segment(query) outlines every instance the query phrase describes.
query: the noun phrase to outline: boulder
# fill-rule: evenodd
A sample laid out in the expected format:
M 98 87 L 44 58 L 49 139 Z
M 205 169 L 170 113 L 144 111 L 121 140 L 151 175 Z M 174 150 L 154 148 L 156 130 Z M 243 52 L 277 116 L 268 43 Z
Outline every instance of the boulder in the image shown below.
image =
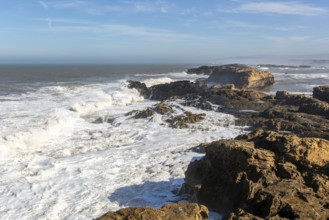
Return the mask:
M 189 74 L 193 72 L 199 74 L 201 73 L 210 75 L 206 81 L 209 83 L 223 84 L 234 84 L 236 88 L 244 89 L 245 88 L 262 88 L 270 86 L 274 83 L 274 77 L 270 72 L 253 67 L 248 66 L 239 64 L 232 64 L 228 65 L 216 66 L 205 67 L 205 66 L 195 69 L 188 70 Z
M 214 69 L 215 69 L 215 66 L 200 66 L 200 67 L 188 69 L 187 72 L 189 74 L 199 74 L 210 75 L 212 74 Z
M 205 206 L 193 203 L 179 203 L 177 204 L 168 204 L 164 205 L 161 209 L 147 208 L 124 208 L 119 210 L 115 212 L 109 212 L 98 218 L 96 220 L 138 220 L 172 220 L 176 219 L 183 220 L 208 220 L 209 218 L 208 214 L 208 210 Z
M 195 83 L 194 83 L 187 80 L 183 81 L 178 81 L 170 83 L 155 85 L 149 88 L 150 94 L 150 99 L 162 101 L 168 99 L 172 97 L 181 97 L 188 94 L 197 94 L 198 90 L 195 84 Z
M 127 81 L 128 85 L 127 87 L 131 89 L 136 89 L 140 94 L 146 98 L 148 98 L 150 94 L 150 92 L 145 83 L 140 83 L 142 82 L 129 80 Z
M 325 85 L 327 86 L 321 86 L 313 88 L 313 97 L 322 101 L 328 102 L 329 104 L 329 85 Z
M 192 198 L 211 209 L 216 210 L 224 214 L 224 219 L 257 219 L 261 218 L 270 219 L 329 219 L 329 141 L 317 138 L 303 138 L 290 134 L 284 134 L 268 131 L 258 130 L 253 133 L 240 136 L 233 140 L 222 140 L 211 143 L 206 147 L 206 155 L 200 160 L 191 162 L 186 172 L 184 188 L 186 192 L 193 192 Z

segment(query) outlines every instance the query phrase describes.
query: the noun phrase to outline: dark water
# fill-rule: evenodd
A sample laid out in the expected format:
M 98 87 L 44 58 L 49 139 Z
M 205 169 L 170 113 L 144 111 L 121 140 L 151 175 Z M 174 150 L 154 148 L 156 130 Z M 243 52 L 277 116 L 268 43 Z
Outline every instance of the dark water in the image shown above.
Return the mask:
M 153 64 L 155 65 L 0 65 L 0 95 L 3 95 L 15 93 L 22 93 L 35 90 L 43 86 L 69 84 L 86 84 L 108 82 L 115 82 L 119 80 L 126 79 L 137 80 L 141 79 L 143 75 L 155 74 L 164 74 L 174 72 L 182 72 L 191 67 L 191 65 L 159 65 Z

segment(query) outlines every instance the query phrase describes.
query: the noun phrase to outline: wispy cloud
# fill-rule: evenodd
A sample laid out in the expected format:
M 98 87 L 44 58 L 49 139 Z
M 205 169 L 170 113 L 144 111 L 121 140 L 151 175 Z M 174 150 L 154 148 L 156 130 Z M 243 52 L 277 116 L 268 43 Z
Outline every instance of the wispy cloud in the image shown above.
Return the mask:
M 310 36 L 292 36 L 282 37 L 274 36 L 270 36 L 269 38 L 268 36 L 268 40 L 272 41 L 276 43 L 283 44 L 300 43 L 312 40 L 312 37 Z
M 171 30 L 151 28 L 139 26 L 135 26 L 119 24 L 103 24 L 92 22 L 85 21 L 81 20 L 63 19 L 56 19 L 48 18 L 43 21 L 47 22 L 48 31 L 56 32 L 70 32 L 77 33 L 81 32 L 95 34 L 102 34 L 108 36 L 130 36 L 151 39 L 157 39 L 175 41 L 197 39 L 197 37 L 190 35 L 176 32 Z
M 294 31 L 299 29 L 303 29 L 306 27 L 304 26 L 283 26 L 265 25 L 254 24 L 243 22 L 244 21 L 228 20 L 230 21 L 221 22 L 215 21 L 213 22 L 215 27 L 218 28 L 232 28 L 251 29 L 268 30 L 283 31 Z
M 236 11 L 243 12 L 252 13 L 273 14 L 292 15 L 311 16 L 315 16 L 324 14 L 328 12 L 329 11 L 325 8 L 318 7 L 297 2 L 258 2 L 256 3 L 242 3 L 239 8 L 236 9 Z
M 78 10 L 94 15 L 103 15 L 112 12 L 126 12 L 124 13 L 133 12 L 153 12 L 168 13 L 173 6 L 174 8 L 174 4 L 163 1 L 130 1 L 128 0 L 120 1 L 114 4 L 108 1 L 110 3 L 98 4 L 91 1 L 78 0 L 74 0 L 66 1 L 59 0 L 57 1 L 42 1 L 38 2 L 45 8 L 64 9 Z
M 45 9 L 43 10 L 48 10 L 49 9 L 47 3 L 43 1 L 38 1 L 38 3 Z

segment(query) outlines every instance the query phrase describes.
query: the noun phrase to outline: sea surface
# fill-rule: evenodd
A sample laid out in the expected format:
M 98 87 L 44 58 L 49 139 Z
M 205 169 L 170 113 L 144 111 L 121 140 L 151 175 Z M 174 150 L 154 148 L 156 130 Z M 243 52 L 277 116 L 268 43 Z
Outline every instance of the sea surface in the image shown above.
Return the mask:
M 158 102 L 143 99 L 137 91 L 127 88 L 127 80 L 140 80 L 149 86 L 157 84 L 182 80 L 195 80 L 207 76 L 186 74 L 186 70 L 192 65 L 99 65 L 33 66 L 0 66 L 0 219 L 92 219 L 108 211 L 128 206 L 146 206 L 159 207 L 166 203 L 184 200 L 174 194 L 183 182 L 184 173 L 190 161 L 200 158 L 204 155 L 188 150 L 199 144 L 216 140 L 232 138 L 245 132 L 247 128 L 235 126 L 233 116 L 219 112 L 205 111 L 191 107 L 185 107 L 179 100 L 173 103 L 177 115 L 185 111 L 206 114 L 206 119 L 185 129 L 173 129 L 164 122 L 167 117 L 158 115 L 147 119 L 133 119 L 125 114 L 132 110 L 145 108 Z M 285 90 L 293 92 L 311 94 L 313 86 L 329 84 L 329 69 L 325 67 L 295 68 L 266 68 L 274 74 L 276 82 L 269 92 L 273 93 L 278 90 Z

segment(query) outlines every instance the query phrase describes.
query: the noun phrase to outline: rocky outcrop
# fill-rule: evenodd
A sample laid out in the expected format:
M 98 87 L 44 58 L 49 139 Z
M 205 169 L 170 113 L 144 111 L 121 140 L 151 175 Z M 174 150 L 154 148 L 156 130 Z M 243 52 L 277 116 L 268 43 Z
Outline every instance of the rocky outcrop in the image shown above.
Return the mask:
M 329 118 L 329 103 L 310 97 L 308 97 L 304 95 L 294 95 L 283 91 L 279 91 L 278 93 L 277 91 L 276 97 L 275 97 L 278 102 L 278 103 L 288 105 L 294 105 L 299 107 L 298 111 L 310 114 L 324 116 Z
M 183 189 L 194 193 L 194 199 L 212 209 L 219 211 L 225 215 L 227 219 L 273 218 L 278 219 L 329 219 L 329 141 L 316 138 L 300 138 L 294 135 L 258 130 L 251 134 L 240 136 L 234 140 L 222 140 L 211 143 L 206 148 L 206 156 L 201 160 L 192 162 L 186 172 L 185 185 Z
M 188 125 L 191 124 L 196 123 L 204 119 L 205 118 L 205 114 L 194 114 L 190 112 L 185 112 L 184 114 L 175 116 L 168 119 L 165 121 L 169 123 L 171 127 L 176 128 L 188 128 Z
M 325 86 L 321 86 L 313 88 L 313 97 L 319 100 L 324 101 L 329 103 L 329 85 Z
M 146 109 L 142 110 L 133 110 L 127 113 L 126 112 L 126 116 L 131 116 L 136 119 L 145 118 L 151 117 L 152 116 L 157 113 L 157 114 L 166 115 L 174 112 L 173 108 L 163 103 L 159 103 L 151 107 L 147 107 Z
M 233 64 L 228 65 L 216 66 L 204 66 L 197 68 L 193 69 L 189 69 L 188 72 L 189 73 L 203 74 L 210 75 L 206 81 L 210 83 L 214 83 L 223 85 L 226 84 L 234 84 L 236 88 L 244 89 L 247 88 L 263 88 L 272 85 L 274 82 L 274 77 L 270 72 L 258 69 L 258 68 L 246 66 L 247 65 Z
M 197 87 L 196 87 L 195 83 L 185 80 L 187 81 L 179 81 L 157 85 L 152 86 L 149 88 L 150 94 L 150 99 L 162 101 L 168 99 L 172 97 L 180 97 L 189 94 L 194 94 L 198 93 Z
M 150 92 L 145 83 L 140 83 L 142 82 L 129 80 L 127 82 L 128 86 L 127 87 L 131 89 L 135 89 L 143 96 L 147 98 L 149 97 L 150 93 Z
M 173 219 L 182 220 L 208 220 L 209 218 L 208 214 L 208 210 L 205 206 L 193 203 L 179 203 L 177 204 L 168 204 L 164 205 L 161 209 L 147 208 L 124 208 L 115 212 L 109 212 L 102 216 L 96 219 L 97 220 L 156 220 L 175 220 Z
M 163 101 L 164 100 L 175 97 L 177 98 L 190 94 L 196 94 L 200 92 L 200 90 L 207 88 L 205 84 L 201 82 L 197 83 L 194 83 L 186 80 L 184 81 L 179 81 L 168 83 L 156 85 L 150 87 L 146 87 L 146 85 L 137 81 L 128 81 L 128 88 L 136 89 L 140 94 L 146 98 L 153 100 Z

